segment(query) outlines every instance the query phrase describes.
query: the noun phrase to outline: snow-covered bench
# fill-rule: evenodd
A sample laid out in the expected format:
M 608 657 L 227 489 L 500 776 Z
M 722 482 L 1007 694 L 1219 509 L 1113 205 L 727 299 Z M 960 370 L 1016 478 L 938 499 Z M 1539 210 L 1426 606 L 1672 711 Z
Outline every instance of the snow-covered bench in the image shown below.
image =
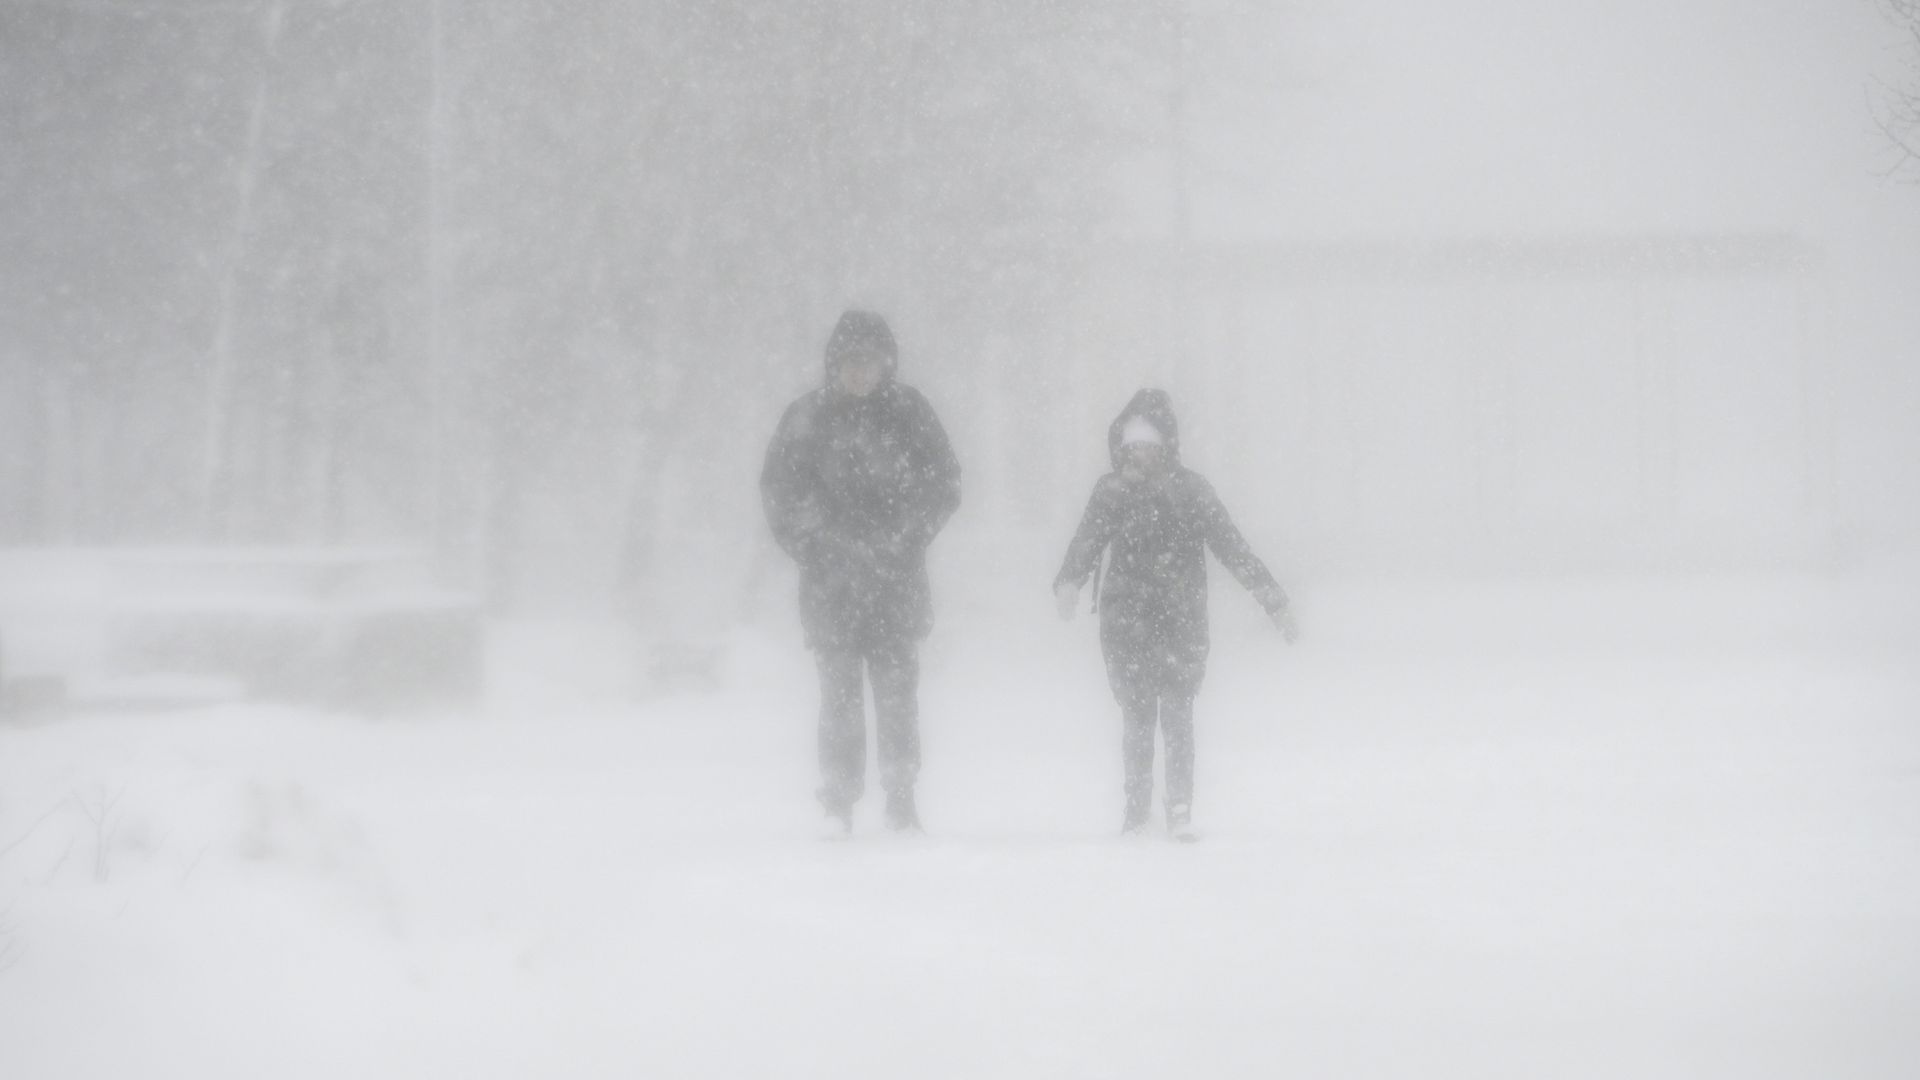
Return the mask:
M 369 709 L 420 703 L 457 703 L 477 696 L 481 677 L 481 623 L 478 605 L 466 595 L 435 588 L 425 555 L 405 549 L 261 548 L 97 549 L 0 553 L 0 663 L 11 677 L 63 679 L 74 704 L 194 704 L 241 696 Z

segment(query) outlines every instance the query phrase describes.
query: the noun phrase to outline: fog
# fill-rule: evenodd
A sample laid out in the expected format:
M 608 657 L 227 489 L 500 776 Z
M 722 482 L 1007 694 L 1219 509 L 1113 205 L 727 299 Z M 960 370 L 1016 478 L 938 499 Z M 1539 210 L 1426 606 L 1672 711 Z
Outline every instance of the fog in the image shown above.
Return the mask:
M 766 557 L 753 482 L 761 440 L 783 403 L 819 381 L 824 334 L 842 307 L 871 306 L 897 323 L 905 379 L 942 409 L 968 472 L 959 530 L 1057 542 L 1102 459 L 1100 431 L 1134 387 L 1163 384 L 1195 429 L 1189 450 L 1300 569 L 1356 572 L 1811 565 L 1912 546 L 1916 204 L 1882 120 L 1887 91 L 1912 74 L 1893 15 L 1870 4 L 1626 4 L 1579 16 L 1493 1 L 1448 6 L 1176 4 L 981 6 L 329 4 L 12 4 L 6 8 L 6 409 L 5 529 L 11 544 L 428 544 L 445 579 L 506 608 L 639 611 L 678 561 L 732 547 L 717 587 Z
M 736 0 L 0 0 L 0 1033 L 2 1075 L 1274 1075 L 1900 1076 L 1919 1049 L 1903 1018 L 1920 1004 L 1914 653 L 1920 621 L 1920 17 L 1909 0 L 1628 0 L 1574 7 L 1525 2 Z M 816 691 L 795 609 L 796 571 L 767 528 L 759 477 L 782 410 L 824 382 L 827 338 L 845 309 L 882 313 L 899 343 L 897 377 L 931 402 L 960 461 L 962 504 L 929 553 L 935 620 L 922 687 L 928 837 L 876 851 L 871 804 L 844 850 L 810 847 Z M 1056 621 L 1047 588 L 1109 456 L 1108 425 L 1142 386 L 1170 392 L 1185 463 L 1205 477 L 1292 598 L 1304 635 L 1290 651 L 1216 565 L 1214 660 L 1200 712 L 1202 847 L 1117 847 L 1116 715 L 1089 620 Z

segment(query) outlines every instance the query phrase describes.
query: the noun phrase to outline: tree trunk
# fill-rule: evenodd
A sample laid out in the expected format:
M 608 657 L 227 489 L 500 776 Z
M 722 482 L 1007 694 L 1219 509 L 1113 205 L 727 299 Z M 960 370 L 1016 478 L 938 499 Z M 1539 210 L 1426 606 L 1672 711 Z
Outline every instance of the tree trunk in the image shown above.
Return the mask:
M 210 540 L 222 532 L 221 515 L 233 402 L 236 359 L 233 350 L 241 269 L 250 232 L 261 165 L 263 135 L 278 40 L 284 20 L 285 0 L 275 0 L 264 15 L 262 70 L 250 109 L 236 186 L 236 201 L 232 230 L 222 269 L 211 348 L 211 367 L 207 387 L 206 428 L 199 489 L 203 535 Z

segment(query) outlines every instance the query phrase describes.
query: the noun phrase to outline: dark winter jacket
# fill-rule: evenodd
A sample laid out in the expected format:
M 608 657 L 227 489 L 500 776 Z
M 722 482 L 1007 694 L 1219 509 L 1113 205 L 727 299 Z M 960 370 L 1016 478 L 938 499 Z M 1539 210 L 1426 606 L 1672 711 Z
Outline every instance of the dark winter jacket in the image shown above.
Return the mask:
M 763 506 L 776 542 L 799 563 L 801 617 L 809 646 L 818 649 L 865 649 L 924 638 L 932 628 L 932 611 L 925 550 L 959 505 L 959 466 L 932 407 L 918 391 L 894 381 L 893 339 L 878 316 L 852 311 L 838 325 L 827 349 L 827 384 L 789 405 L 767 450 L 760 484 Z M 849 350 L 864 347 L 882 352 L 887 362 L 881 385 L 865 398 L 843 393 L 832 382 L 835 365 Z
M 1209 483 L 1180 463 L 1178 427 L 1167 393 L 1149 388 L 1137 393 L 1109 428 L 1109 447 L 1113 471 L 1098 480 L 1054 584 L 1081 586 L 1095 570 L 1105 550 L 1112 551 L 1098 591 L 1103 642 L 1112 660 L 1115 650 L 1150 650 L 1190 669 L 1196 680 L 1209 648 L 1205 551 L 1207 547 L 1271 614 L 1286 608 L 1288 598 L 1266 567 L 1253 553 Z M 1167 449 L 1168 467 L 1158 476 L 1137 475 L 1127 469 L 1120 439 L 1128 419 L 1143 415 L 1161 433 Z

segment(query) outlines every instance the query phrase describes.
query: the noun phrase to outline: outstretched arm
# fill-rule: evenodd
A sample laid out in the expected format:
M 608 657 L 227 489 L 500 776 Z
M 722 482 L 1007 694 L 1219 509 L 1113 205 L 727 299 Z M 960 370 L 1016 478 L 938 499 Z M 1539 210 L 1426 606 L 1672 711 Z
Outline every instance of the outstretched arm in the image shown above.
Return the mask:
M 1287 595 L 1265 565 L 1253 552 L 1212 487 L 1201 479 L 1199 498 L 1203 529 L 1207 545 L 1243 588 L 1247 589 L 1268 613 L 1278 621 L 1290 605 Z

